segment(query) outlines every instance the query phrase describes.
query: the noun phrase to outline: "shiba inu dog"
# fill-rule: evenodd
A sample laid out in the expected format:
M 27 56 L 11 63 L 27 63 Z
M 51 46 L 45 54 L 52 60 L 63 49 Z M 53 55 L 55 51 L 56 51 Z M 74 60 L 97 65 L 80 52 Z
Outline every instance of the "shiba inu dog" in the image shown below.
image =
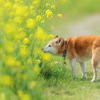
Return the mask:
M 96 35 L 81 36 L 75 37 L 70 37 L 66 39 L 62 38 L 64 37 L 59 37 L 57 34 L 54 39 L 49 42 L 45 47 L 42 48 L 43 52 L 48 53 L 50 53 L 54 55 L 63 56 L 65 49 L 66 51 L 66 55 L 68 58 L 69 59 L 72 70 L 72 74 L 74 78 L 76 75 L 76 62 L 79 62 L 82 70 L 82 77 L 85 78 L 86 78 L 86 66 L 85 62 L 91 59 L 91 61 L 93 69 L 93 74 L 94 72 L 93 79 L 91 81 L 93 82 L 97 80 L 97 66 L 99 65 L 100 59 L 100 36 Z M 66 45 L 65 43 L 66 40 Z

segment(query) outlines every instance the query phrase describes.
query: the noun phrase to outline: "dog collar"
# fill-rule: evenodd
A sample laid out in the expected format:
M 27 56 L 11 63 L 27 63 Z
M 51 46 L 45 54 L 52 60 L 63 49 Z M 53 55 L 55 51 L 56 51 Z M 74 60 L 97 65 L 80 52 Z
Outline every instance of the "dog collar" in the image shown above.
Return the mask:
M 65 65 L 66 63 L 66 58 L 67 46 L 67 41 L 64 41 L 64 49 L 62 57 L 63 57 L 64 63 Z
M 69 40 L 67 41 L 68 40 L 64 41 L 64 49 L 62 57 L 63 57 L 63 62 L 64 60 L 63 64 L 66 64 L 66 54 L 69 42 Z

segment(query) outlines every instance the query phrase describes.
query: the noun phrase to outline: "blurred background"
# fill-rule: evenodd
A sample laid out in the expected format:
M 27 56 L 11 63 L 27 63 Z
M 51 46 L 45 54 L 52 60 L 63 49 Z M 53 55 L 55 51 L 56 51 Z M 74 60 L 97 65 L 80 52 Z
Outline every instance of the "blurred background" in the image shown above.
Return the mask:
M 57 24 L 55 24 L 55 30 L 54 28 L 53 33 L 57 34 L 64 37 L 76 36 L 85 35 L 95 34 L 99 35 L 100 33 L 100 0 L 62 0 L 62 3 L 60 3 L 58 11 L 59 12 L 63 14 L 62 18 L 58 20 Z
M 94 84 L 88 82 L 92 76 L 92 71 L 91 66 L 89 61 L 88 64 L 88 77 L 87 81 L 81 79 L 81 70 L 78 74 L 78 78 L 74 80 L 71 76 L 71 72 L 70 65 L 67 59 L 67 67 L 63 66 L 63 59 L 57 56 L 52 56 L 51 54 L 43 53 L 42 49 L 48 41 L 54 38 L 53 34 L 57 35 L 57 34 L 65 38 L 72 36 L 88 35 L 93 34 L 100 34 L 100 0 L 0 0 L 0 88 L 0 100 L 48 100 L 62 100 L 75 100 L 75 96 L 77 100 L 100 100 L 100 86 L 99 82 L 94 85 Z M 96 91 L 94 95 L 95 89 Z

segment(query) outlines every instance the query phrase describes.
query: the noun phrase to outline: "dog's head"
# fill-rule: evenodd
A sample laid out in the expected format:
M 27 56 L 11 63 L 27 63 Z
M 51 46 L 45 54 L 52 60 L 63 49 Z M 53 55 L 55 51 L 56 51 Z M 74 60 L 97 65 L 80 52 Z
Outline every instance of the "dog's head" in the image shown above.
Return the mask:
M 63 54 L 64 46 L 64 38 L 60 37 L 59 37 L 57 34 L 53 40 L 52 40 L 44 47 L 42 49 L 44 53 L 50 53 L 56 55 L 62 55 Z

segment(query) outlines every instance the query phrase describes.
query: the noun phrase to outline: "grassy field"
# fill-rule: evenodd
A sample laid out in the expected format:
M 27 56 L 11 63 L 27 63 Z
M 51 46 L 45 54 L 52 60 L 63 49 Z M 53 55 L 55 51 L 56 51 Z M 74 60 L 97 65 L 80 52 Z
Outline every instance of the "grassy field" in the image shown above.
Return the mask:
M 48 86 L 44 86 L 43 91 L 43 93 L 42 91 L 44 97 L 47 98 L 48 98 L 48 100 L 76 100 L 99 100 L 100 96 L 99 93 L 100 95 L 100 78 L 99 74 L 100 74 L 98 71 L 98 81 L 96 82 L 91 82 L 91 81 L 93 74 L 91 64 L 89 60 L 87 63 L 87 77 L 86 79 L 80 78 L 82 77 L 81 74 L 81 70 L 79 65 L 77 62 L 77 73 L 76 78 L 73 78 L 72 75 L 70 66 L 68 60 L 67 61 L 67 66 L 63 66 L 62 62 L 62 58 L 58 58 L 58 61 L 61 63 L 56 64 L 58 65 L 53 68 L 55 68 L 54 73 L 59 75 L 56 75 L 58 76 L 52 75 L 47 79 L 44 78 L 44 83 Z M 58 69 L 57 71 L 55 70 Z
M 68 19 L 72 20 L 81 13 L 83 15 L 89 13 L 95 13 L 99 12 L 100 5 L 99 7 L 100 0 L 93 1 L 95 0 L 85 0 L 81 2 L 80 1 L 80 0 L 48 0 L 0 0 L 0 100 L 62 100 L 60 99 L 67 100 L 95 100 L 93 99 L 99 100 L 100 97 L 99 92 L 100 94 L 99 88 L 100 90 L 99 81 L 93 83 L 89 81 L 92 79 L 92 69 L 89 61 L 87 64 L 88 65 L 87 70 L 87 79 L 82 79 L 81 77 L 81 73 L 79 65 L 77 63 L 77 77 L 75 78 L 72 77 L 69 63 L 67 62 L 67 66 L 63 66 L 63 62 L 62 58 L 53 56 L 50 54 L 46 54 L 42 52 L 41 48 L 50 40 L 54 38 L 53 32 L 51 35 L 51 30 L 53 30 L 55 25 L 58 19 L 63 18 L 63 17 L 62 13 L 67 16 Z M 93 4 L 95 3 L 96 5 Z

